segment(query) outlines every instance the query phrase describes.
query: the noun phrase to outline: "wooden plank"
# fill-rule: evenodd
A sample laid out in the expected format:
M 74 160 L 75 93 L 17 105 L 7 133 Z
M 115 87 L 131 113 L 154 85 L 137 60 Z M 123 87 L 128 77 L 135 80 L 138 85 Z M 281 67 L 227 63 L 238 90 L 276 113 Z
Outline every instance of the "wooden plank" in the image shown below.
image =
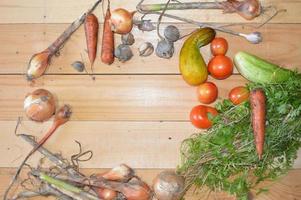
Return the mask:
M 90 76 L 67 75 L 58 75 L 54 76 L 50 75 L 44 76 L 36 81 L 33 88 L 21 75 L 0 75 L 0 120 L 16 120 L 18 116 L 23 116 L 23 106 L 24 96 L 29 92 L 39 88 L 44 88 L 49 90 L 56 95 L 60 104 L 67 103 L 73 107 L 74 114 L 72 120 L 144 120 L 148 121 L 181 120 L 188 120 L 189 113 L 192 107 L 198 103 L 195 91 L 196 88 L 188 85 L 183 81 L 181 75 L 163 75 L 159 76 L 151 75 L 113 75 L 115 76 L 101 75 L 95 76 L 97 80 L 93 81 Z M 234 75 L 226 80 L 214 80 L 219 89 L 219 98 L 226 98 L 228 93 L 234 86 L 245 84 L 246 80 L 239 75 Z
M 54 152 L 61 152 L 67 159 L 78 152 L 78 145 L 73 141 L 80 141 L 83 147 L 83 151 L 92 150 L 94 155 L 90 161 L 83 162 L 79 165 L 84 168 L 109 168 L 121 163 L 127 163 L 133 167 L 138 168 L 175 168 L 180 162 L 180 145 L 183 140 L 191 135 L 201 131 L 196 129 L 188 122 L 139 122 L 85 121 L 71 121 L 59 129 L 47 142 L 46 147 Z M 0 155 L 10 155 L 0 157 L 0 167 L 17 167 L 22 161 L 31 148 L 31 146 L 21 139 L 14 135 L 16 121 L 0 121 L 1 132 L 0 151 Z M 21 125 L 18 129 L 18 133 L 32 134 L 40 139 L 50 125 L 50 122 L 41 124 L 28 121 L 23 121 Z M 36 153 L 30 160 L 31 164 L 36 165 L 41 155 Z M 301 168 L 301 150 L 299 156 L 295 163 L 294 168 Z
M 26 72 L 28 61 L 32 55 L 45 49 L 65 28 L 66 24 L 16 24 L 12 25 L 0 25 L 0 29 L 2 33 L 0 37 L 0 55 L 0 74 L 9 74 L 22 73 Z M 301 64 L 297 58 L 301 57 L 301 41 L 298 39 L 301 34 L 301 24 L 274 24 L 265 26 L 259 30 L 263 33 L 264 42 L 258 45 L 254 45 L 249 43 L 243 39 L 228 35 L 218 33 L 218 36 L 226 37 L 229 42 L 229 51 L 227 55 L 231 57 L 237 52 L 241 50 L 250 52 L 291 69 L 297 68 L 301 69 Z M 179 53 L 183 40 L 176 43 L 175 46 L 176 51 L 174 57 L 170 60 L 158 58 L 154 55 L 144 58 L 138 56 L 138 49 L 139 45 L 146 41 L 152 42 L 155 46 L 158 39 L 155 31 L 148 33 L 134 29 L 133 32 L 136 38 L 136 42 L 132 47 L 134 54 L 133 59 L 125 63 L 121 63 L 117 61 L 111 66 L 104 65 L 100 61 L 99 51 L 94 68 L 94 73 L 101 74 L 179 74 L 178 63 L 178 59 Z M 89 71 L 90 68 L 86 52 L 85 38 L 83 28 L 80 28 L 75 34 L 66 44 L 61 52 L 61 56 L 57 58 L 53 57 L 52 64 L 48 70 L 47 74 L 70 74 L 78 73 L 69 65 L 76 60 L 81 60 L 82 55 Z M 190 33 L 195 28 L 190 25 L 178 24 L 182 34 Z M 211 54 L 208 46 L 200 49 L 207 63 L 210 58 Z M 254 31 L 247 26 L 243 28 L 234 27 L 237 30 L 247 32 Z M 116 41 L 116 45 L 120 43 L 119 37 Z M 160 28 L 164 28 L 165 24 Z
M 80 0 L 74 1 L 70 0 L 60 1 L 61 0 L 44 1 L 26 0 L 28 1 L 16 0 L 2 0 L 0 3 L 0 23 L 70 23 L 95 2 L 95 0 Z M 207 10 L 203 11 L 195 10 L 189 10 L 187 11 L 169 11 L 169 13 L 183 16 L 200 21 L 209 22 L 218 22 L 233 23 L 250 22 L 235 14 L 224 14 L 219 10 Z M 301 2 L 292 0 L 283 1 L 279 0 L 262 0 L 262 6 L 268 6 L 272 5 L 279 9 L 285 9 L 288 11 L 280 14 L 271 21 L 277 23 L 300 23 L 301 19 L 299 16 L 299 12 L 301 8 Z M 112 1 L 112 9 L 123 7 L 129 10 L 133 11 L 140 0 L 128 0 L 125 5 L 123 1 Z M 268 15 L 263 15 L 254 21 L 261 22 L 268 18 Z M 99 6 L 95 11 L 102 21 L 101 6 Z M 146 1 L 146 3 L 161 3 L 167 1 L 151 0 Z M 157 20 L 157 16 L 155 15 L 149 17 L 154 20 Z M 272 10 L 266 14 L 271 16 Z M 188 2 L 192 0 L 184 0 L 182 2 Z M 164 18 L 164 20 L 170 21 L 172 20 Z
M 70 158 L 74 154 L 78 153 L 79 149 L 78 145 L 74 141 L 80 141 L 84 150 L 92 150 L 94 155 L 90 161 L 81 163 L 81 166 L 85 168 L 109 168 L 121 163 L 127 163 L 136 168 L 172 168 L 176 167 L 180 160 L 180 153 L 179 149 L 181 141 L 198 131 L 188 122 L 119 122 L 90 121 L 86 122 L 78 121 L 72 121 L 65 125 L 56 132 L 45 146 L 54 152 L 61 152 L 66 158 Z M 15 128 L 16 122 L 12 121 L 0 121 L 1 132 L 0 151 L 1 155 L 11 155 L 0 157 L 0 167 L 17 167 L 22 161 L 32 147 L 24 141 L 13 134 Z M 18 133 L 34 134 L 39 139 L 51 124 L 49 123 L 40 124 L 26 121 L 20 126 Z M 37 153 L 31 161 L 32 164 L 36 164 L 41 155 Z
M 301 198 L 301 187 L 300 183 L 301 179 L 301 170 L 291 170 L 287 175 L 274 182 L 267 182 L 263 184 L 269 188 L 269 192 L 260 194 L 256 196 L 254 195 L 256 200 L 296 200 Z M 190 191 L 185 195 L 185 199 L 190 200 L 234 200 L 235 198 L 227 194 L 223 193 L 212 193 L 208 195 L 208 191 L 203 190 L 196 193 Z M 2 195 L 15 171 L 14 169 L 10 168 L 0 168 L 0 180 L 1 178 L 0 187 L 0 196 Z M 143 169 L 137 169 L 136 172 L 145 181 L 149 184 L 152 184 L 152 181 L 157 174 L 162 170 L 158 169 L 151 169 L 147 170 Z M 103 172 L 107 169 L 83 169 L 82 172 L 88 175 Z M 45 199 L 40 197 L 35 199 Z M 23 173 L 23 177 L 25 177 L 25 173 Z M 257 191 L 253 191 L 254 194 Z M 53 198 L 46 198 L 51 199 Z

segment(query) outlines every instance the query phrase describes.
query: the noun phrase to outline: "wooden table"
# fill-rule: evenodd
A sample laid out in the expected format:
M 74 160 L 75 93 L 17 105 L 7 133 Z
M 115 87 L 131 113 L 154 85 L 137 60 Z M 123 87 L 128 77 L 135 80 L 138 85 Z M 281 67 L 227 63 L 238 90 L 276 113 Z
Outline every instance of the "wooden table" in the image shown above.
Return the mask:
M 136 38 L 136 42 L 132 48 L 135 54 L 133 59 L 125 63 L 116 62 L 110 66 L 103 65 L 100 61 L 99 56 L 94 66 L 94 81 L 88 74 L 76 72 L 70 65 L 74 60 L 81 60 L 81 54 L 85 63 L 89 66 L 86 52 L 84 32 L 82 27 L 72 36 L 61 51 L 59 57 L 54 58 L 45 76 L 39 79 L 32 85 L 26 81 L 23 74 L 26 70 L 28 61 L 32 54 L 39 52 L 48 46 L 65 28 L 70 23 L 92 4 L 94 0 L 54 0 L 48 1 L 24 0 L 1 0 L 0 5 L 0 124 L 1 131 L 0 150 L 0 195 L 5 188 L 14 170 L 19 164 L 31 147 L 15 136 L 14 131 L 17 118 L 24 115 L 23 108 L 23 102 L 25 94 L 38 88 L 46 88 L 55 94 L 60 105 L 67 103 L 73 106 L 72 121 L 59 129 L 46 145 L 51 150 L 61 152 L 64 156 L 69 157 L 78 151 L 78 147 L 74 140 L 80 141 L 85 150 L 91 150 L 95 153 L 93 159 L 80 165 L 87 173 L 125 163 L 137 169 L 139 174 L 148 182 L 163 168 L 174 168 L 179 162 L 179 147 L 182 140 L 193 133 L 198 132 L 188 121 L 189 110 L 198 103 L 194 88 L 187 85 L 181 78 L 178 68 L 178 54 L 183 41 L 175 43 L 176 51 L 174 56 L 171 60 L 160 59 L 154 55 L 144 58 L 137 56 L 137 48 L 142 42 L 147 41 L 157 44 L 158 38 L 155 31 L 148 33 L 139 31 L 135 28 L 133 32 Z M 264 0 L 263 5 L 273 5 L 280 9 L 286 9 L 288 12 L 282 12 L 268 24 L 258 30 L 263 34 L 264 42 L 258 45 L 252 45 L 242 39 L 220 33 L 217 35 L 226 37 L 230 45 L 228 56 L 232 57 L 238 50 L 245 50 L 291 69 L 296 68 L 301 69 L 300 59 L 301 55 L 301 19 L 300 15 L 301 7 L 301 1 Z M 295 169 L 277 183 L 272 184 L 270 193 L 261 195 L 257 199 L 277 200 L 301 199 L 301 162 L 299 158 L 295 165 Z M 251 27 L 265 20 L 266 16 L 261 17 L 250 24 L 234 14 L 225 15 L 218 11 L 181 11 L 181 15 L 200 21 L 219 23 L 245 23 L 241 26 L 230 27 L 236 30 L 246 32 L 255 30 Z M 244 79 L 236 73 L 228 79 L 224 81 L 212 80 L 219 86 L 219 99 L 225 98 L 232 87 L 246 83 Z M 18 132 L 32 134 L 38 137 L 49 127 L 50 123 L 36 124 L 23 117 L 23 123 Z M 112 1 L 111 8 L 124 7 L 130 10 L 134 10 L 138 0 Z M 176 22 L 182 34 L 191 32 L 195 27 Z M 201 50 L 207 62 L 210 57 L 210 50 L 206 47 Z M 210 195 L 210 199 L 227 199 L 224 194 Z M 204 194 L 189 195 L 187 199 L 200 199 Z M 101 6 L 95 12 L 102 23 Z M 172 20 L 164 19 L 161 30 Z M 36 163 L 40 155 L 36 155 L 30 163 Z M 120 39 L 116 38 L 116 44 L 120 44 Z M 150 16 L 155 22 L 157 16 Z M 169 13 L 178 14 L 173 11 Z

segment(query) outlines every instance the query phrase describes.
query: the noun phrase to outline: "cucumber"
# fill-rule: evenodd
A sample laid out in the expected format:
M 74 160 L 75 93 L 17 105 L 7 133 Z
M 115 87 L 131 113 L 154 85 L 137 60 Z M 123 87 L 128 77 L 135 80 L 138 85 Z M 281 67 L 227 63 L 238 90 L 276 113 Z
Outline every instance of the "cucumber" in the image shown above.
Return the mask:
M 209 28 L 202 28 L 192 34 L 184 43 L 181 49 L 180 54 L 179 65 L 180 71 L 184 80 L 189 84 L 192 85 L 198 85 L 206 81 L 208 74 L 207 67 L 205 62 L 200 52 L 199 48 L 208 44 L 213 40 L 215 36 L 215 32 L 213 29 Z
M 278 83 L 286 81 L 294 74 L 293 71 L 286 69 L 282 68 L 279 66 L 271 63 L 258 57 L 245 52 L 238 52 L 234 57 L 234 63 L 237 69 L 241 74 L 243 76 L 248 80 L 252 82 L 261 83 Z

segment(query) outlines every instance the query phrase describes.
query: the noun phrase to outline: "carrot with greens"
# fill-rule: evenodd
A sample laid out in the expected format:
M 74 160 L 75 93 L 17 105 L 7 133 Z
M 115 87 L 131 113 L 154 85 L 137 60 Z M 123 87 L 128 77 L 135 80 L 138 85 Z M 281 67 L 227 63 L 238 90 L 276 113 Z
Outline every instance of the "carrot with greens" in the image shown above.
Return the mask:
M 252 124 L 256 149 L 259 159 L 263 158 L 262 157 L 264 145 L 265 136 L 265 132 L 266 112 L 266 97 L 264 91 L 261 89 L 255 89 L 251 91 L 250 95 L 250 99 L 252 118 Z
M 102 62 L 109 65 L 113 63 L 114 61 L 114 34 L 111 28 L 110 19 L 111 16 L 110 7 L 108 6 L 105 17 L 103 31 L 102 45 L 101 58 Z
M 97 49 L 98 33 L 99 25 L 97 17 L 93 14 L 88 14 L 86 17 L 84 26 L 85 28 L 86 41 L 87 45 L 88 56 L 91 64 L 91 69 L 93 65 L 96 57 Z

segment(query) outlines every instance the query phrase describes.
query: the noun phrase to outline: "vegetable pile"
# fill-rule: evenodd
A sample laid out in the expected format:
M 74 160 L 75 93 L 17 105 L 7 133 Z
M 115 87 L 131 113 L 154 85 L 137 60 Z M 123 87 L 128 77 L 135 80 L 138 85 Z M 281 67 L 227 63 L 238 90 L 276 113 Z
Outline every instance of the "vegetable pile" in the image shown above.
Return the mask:
M 224 100 L 216 105 L 219 115 L 213 118 L 213 126 L 207 130 L 206 134 L 196 134 L 184 141 L 181 148 L 181 153 L 183 161 L 178 170 L 186 179 L 187 186 L 194 184 L 200 187 L 206 186 L 213 191 L 219 191 L 223 190 L 235 195 L 240 199 L 247 199 L 249 191 L 253 188 L 260 182 L 265 180 L 274 179 L 284 174 L 292 167 L 293 163 L 297 156 L 297 152 L 301 144 L 301 75 L 295 72 L 289 71 L 290 76 L 287 76 L 288 71 L 278 67 L 254 56 L 242 52 L 237 54 L 233 60 L 240 61 L 239 68 L 244 69 L 251 67 L 255 70 L 246 73 L 253 73 L 264 69 L 265 73 L 259 81 L 257 76 L 248 76 L 250 81 L 258 80 L 247 84 L 248 91 L 260 91 L 260 95 L 265 94 L 266 98 L 266 106 L 256 108 L 248 101 L 235 105 L 229 100 Z M 277 80 L 271 78 L 271 76 L 278 76 Z M 260 135 L 255 136 L 255 145 L 253 132 Z M 265 142 L 261 141 L 264 136 Z M 255 100 L 251 98 L 253 104 Z M 273 68 L 277 70 L 268 70 Z

